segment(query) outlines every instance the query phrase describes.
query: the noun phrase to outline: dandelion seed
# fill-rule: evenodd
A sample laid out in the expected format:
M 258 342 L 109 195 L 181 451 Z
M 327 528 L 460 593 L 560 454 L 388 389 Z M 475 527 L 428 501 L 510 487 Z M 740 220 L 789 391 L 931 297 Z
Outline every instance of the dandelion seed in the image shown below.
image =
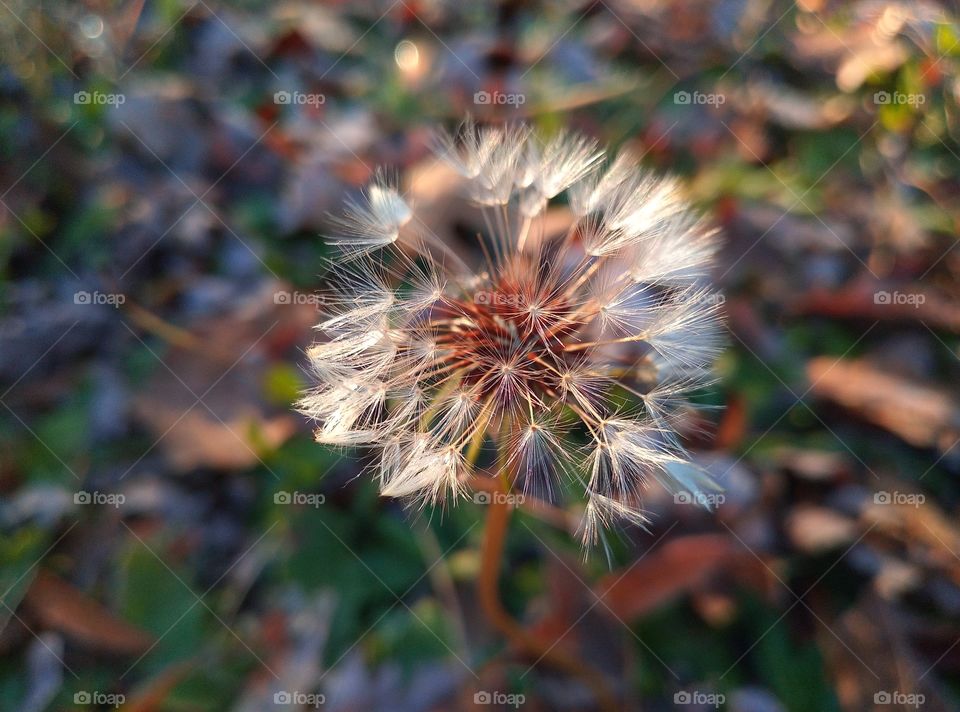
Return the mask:
M 547 202 L 595 170 L 603 156 L 596 143 L 582 137 L 562 132 L 546 144 L 542 151 L 536 148 L 535 139 L 528 142 L 528 149 L 524 155 L 525 164 L 521 169 L 517 186 L 521 188 L 530 188 L 523 195 L 520 202 L 521 213 L 528 217 L 537 216 L 545 207 Z
M 479 473 L 474 460 L 486 440 L 498 449 L 507 480 L 525 491 L 552 498 L 563 481 L 582 484 L 586 501 L 582 539 L 593 544 L 614 521 L 647 522 L 640 500 L 652 482 L 697 496 L 716 487 L 710 478 L 690 463 L 676 428 L 688 394 L 711 380 L 711 366 L 719 347 L 719 301 L 704 281 L 716 248 L 714 232 L 683 203 L 677 182 L 643 173 L 632 158 L 622 154 L 601 170 L 603 155 L 591 140 L 564 133 L 543 143 L 525 127 L 479 127 L 469 120 L 458 132 L 438 137 L 437 152 L 463 177 L 466 197 L 483 208 L 485 222 L 476 256 L 462 255 L 438 239 L 400 239 L 413 215 L 397 191 L 379 178 L 361 201 L 348 203 L 340 233 L 330 241 L 341 249 L 319 331 L 327 338 L 307 351 L 316 384 L 300 401 L 299 408 L 316 421 L 318 441 L 342 446 L 369 445 L 380 451 L 376 474 L 383 494 L 429 505 L 458 498 Z M 567 232 L 545 238 L 542 222 L 548 205 L 565 192 L 572 216 Z
M 330 243 L 339 246 L 347 254 L 360 255 L 384 247 L 397 241 L 401 229 L 412 219 L 412 212 L 409 206 L 394 188 L 383 182 L 378 182 L 370 186 L 363 200 L 359 201 L 355 200 L 348 201 L 346 214 L 337 221 L 342 233 L 331 239 Z

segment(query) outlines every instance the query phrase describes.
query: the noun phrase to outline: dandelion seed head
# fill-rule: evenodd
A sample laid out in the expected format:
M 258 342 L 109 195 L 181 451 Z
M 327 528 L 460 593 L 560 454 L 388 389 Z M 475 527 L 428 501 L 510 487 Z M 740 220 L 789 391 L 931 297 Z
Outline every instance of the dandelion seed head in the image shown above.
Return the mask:
M 691 464 L 675 426 L 691 392 L 712 379 L 711 365 L 721 345 L 719 300 L 705 281 L 716 247 L 716 233 L 686 205 L 678 182 L 644 173 L 626 153 L 608 162 L 594 141 L 566 132 L 544 141 L 524 126 L 480 127 L 468 120 L 457 132 L 437 136 L 436 151 L 461 177 L 466 198 L 483 209 L 478 248 L 471 254 L 426 231 L 394 184 L 379 176 L 361 200 L 349 201 L 330 242 L 336 251 L 330 292 L 318 330 L 325 337 L 306 352 L 316 384 L 301 398 L 299 409 L 317 422 L 317 440 L 331 445 L 370 445 L 380 453 L 376 473 L 382 494 L 426 505 L 454 501 L 468 491 L 470 478 L 484 476 L 476 459 L 485 441 L 497 447 L 505 476 L 522 491 L 552 498 L 565 482 L 581 485 L 585 495 L 584 541 L 592 544 L 613 521 L 647 522 L 640 499 L 651 482 L 695 495 L 715 484 Z M 544 213 L 563 195 L 569 208 L 569 228 L 555 236 L 544 231 Z

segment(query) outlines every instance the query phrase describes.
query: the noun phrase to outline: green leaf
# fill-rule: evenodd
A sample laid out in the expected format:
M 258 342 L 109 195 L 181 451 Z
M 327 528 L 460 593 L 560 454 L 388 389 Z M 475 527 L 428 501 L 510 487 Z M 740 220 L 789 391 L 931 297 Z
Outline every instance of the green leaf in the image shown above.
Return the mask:
M 132 537 L 129 549 L 122 558 L 119 569 L 120 589 L 119 608 L 123 619 L 150 632 L 159 638 L 158 644 L 136 665 L 140 674 L 157 671 L 174 662 L 184 660 L 197 654 L 210 632 L 209 614 L 186 581 L 186 575 L 165 564 L 156 557 L 163 554 L 157 546 L 149 546 Z

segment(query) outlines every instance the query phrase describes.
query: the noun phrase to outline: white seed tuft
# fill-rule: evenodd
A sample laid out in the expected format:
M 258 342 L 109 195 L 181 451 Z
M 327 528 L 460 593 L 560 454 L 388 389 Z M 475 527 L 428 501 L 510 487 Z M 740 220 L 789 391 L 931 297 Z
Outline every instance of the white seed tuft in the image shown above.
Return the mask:
M 394 187 L 379 177 L 361 201 L 349 202 L 333 243 L 341 249 L 332 262 L 333 277 L 318 328 L 324 338 L 306 352 L 315 382 L 298 407 L 317 423 L 316 440 L 338 446 L 370 445 L 379 451 L 377 474 L 382 494 L 428 505 L 462 497 L 473 478 L 498 466 L 511 485 L 532 496 L 553 498 L 561 481 L 582 483 L 586 501 L 582 532 L 585 543 L 594 543 L 614 521 L 647 522 L 640 500 L 650 483 L 697 495 L 716 487 L 708 475 L 690 464 L 677 426 L 690 407 L 686 396 L 712 380 L 711 367 L 720 347 L 720 298 L 704 284 L 716 249 L 716 233 L 685 204 L 678 181 L 648 175 L 625 153 L 601 170 L 603 155 L 594 141 L 564 132 L 542 143 L 527 127 L 480 127 L 468 120 L 456 133 L 439 135 L 436 150 L 463 178 L 466 197 L 482 208 L 483 224 L 476 226 L 482 248 L 467 256 L 439 237 L 406 239 L 413 212 Z M 572 216 L 567 231 L 545 236 L 545 212 L 565 192 Z

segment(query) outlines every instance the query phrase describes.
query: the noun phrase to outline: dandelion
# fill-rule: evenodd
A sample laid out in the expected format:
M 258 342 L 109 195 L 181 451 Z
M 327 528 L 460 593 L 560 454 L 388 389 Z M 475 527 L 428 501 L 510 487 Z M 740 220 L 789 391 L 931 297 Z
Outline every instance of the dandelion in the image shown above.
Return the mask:
M 473 478 L 489 476 L 477 463 L 490 443 L 499 451 L 499 474 L 512 486 L 547 498 L 572 487 L 584 492 L 583 540 L 590 545 L 615 521 L 646 522 L 640 498 L 653 481 L 698 500 L 716 484 L 692 464 L 676 428 L 690 407 L 688 396 L 711 380 L 711 365 L 721 345 L 718 300 L 705 281 L 716 247 L 716 234 L 685 204 L 678 181 L 651 176 L 624 153 L 609 161 L 594 142 L 566 132 L 544 143 L 527 127 L 478 127 L 469 121 L 455 133 L 438 138 L 437 152 L 460 176 L 466 197 L 481 208 L 484 219 L 475 256 L 443 242 L 413 218 L 414 212 L 399 190 L 379 177 L 361 201 L 350 203 L 330 242 L 338 249 L 326 312 L 317 330 L 325 337 L 307 352 L 316 383 L 300 400 L 300 409 L 316 421 L 319 442 L 345 446 L 368 445 L 380 452 L 375 472 L 383 494 L 430 505 L 463 496 Z M 568 229 L 557 235 L 545 233 L 545 213 L 556 208 L 570 215 Z M 564 195 L 567 207 L 555 207 Z

